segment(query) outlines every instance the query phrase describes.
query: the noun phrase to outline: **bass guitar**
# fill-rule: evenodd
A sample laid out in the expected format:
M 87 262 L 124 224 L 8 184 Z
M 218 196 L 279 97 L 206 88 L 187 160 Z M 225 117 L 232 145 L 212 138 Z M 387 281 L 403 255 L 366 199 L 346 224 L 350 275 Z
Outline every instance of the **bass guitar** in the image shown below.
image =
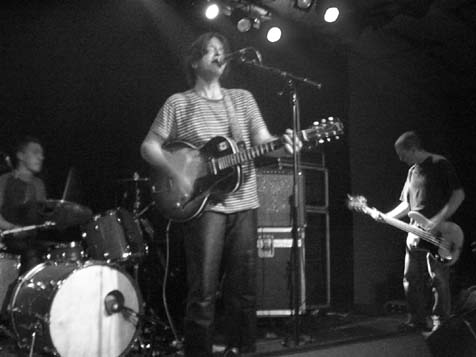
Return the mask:
M 408 233 L 407 244 L 410 248 L 418 248 L 426 250 L 436 259 L 445 264 L 452 265 L 459 259 L 464 240 L 464 234 L 460 227 L 455 223 L 446 221 L 441 223 L 437 228 L 437 232 L 433 234 L 427 231 L 431 221 L 419 213 L 411 210 L 408 214 L 413 223 L 409 224 L 398 219 L 388 216 L 374 208 L 368 207 L 366 198 L 362 196 L 352 196 L 348 195 L 348 199 L 347 203 L 349 208 L 364 213 L 373 217 L 378 217 L 377 221 L 381 221 L 392 226 Z
M 218 197 L 224 194 L 237 191 L 242 183 L 242 171 L 241 164 L 281 148 L 284 144 L 282 138 L 241 151 L 235 141 L 223 136 L 217 136 L 208 141 L 205 145 L 199 148 L 184 141 L 174 141 L 164 145 L 164 149 L 169 153 L 179 172 L 175 177 L 155 169 L 151 174 L 151 186 L 152 197 L 159 212 L 165 217 L 171 220 L 184 222 L 198 216 L 203 210 L 210 197 Z M 343 124 L 339 119 L 329 118 L 316 123 L 311 127 L 297 133 L 302 142 L 311 142 L 322 143 L 338 137 L 343 133 Z M 191 184 L 185 185 L 181 183 L 185 181 Z

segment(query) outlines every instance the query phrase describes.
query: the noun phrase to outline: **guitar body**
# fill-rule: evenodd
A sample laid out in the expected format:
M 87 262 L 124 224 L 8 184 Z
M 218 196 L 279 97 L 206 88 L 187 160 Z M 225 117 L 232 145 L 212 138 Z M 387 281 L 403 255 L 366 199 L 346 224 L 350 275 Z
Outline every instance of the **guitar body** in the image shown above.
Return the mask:
M 411 249 L 415 247 L 426 250 L 431 253 L 434 258 L 448 265 L 453 265 L 459 259 L 463 245 L 464 239 L 464 235 L 461 229 L 456 223 L 446 221 L 448 222 L 442 222 L 438 227 L 438 231 L 433 235 L 444 243 L 439 246 L 432 244 L 412 233 L 409 233 L 407 237 L 407 246 Z M 430 222 L 426 217 L 417 212 L 411 211 L 408 215 L 415 223 L 416 226 L 424 230 L 426 230 Z
M 224 194 L 238 190 L 241 184 L 241 166 L 237 165 L 219 170 L 212 164 L 214 159 L 236 153 L 239 149 L 233 140 L 222 136 L 217 136 L 210 140 L 203 147 L 198 148 L 184 141 L 174 141 L 163 146 L 171 154 L 178 170 L 180 177 L 191 183 L 190 187 L 186 187 L 175 178 L 165 174 L 159 170 L 152 172 L 152 196 L 158 209 L 163 216 L 174 221 L 186 221 L 198 216 L 202 211 L 210 197 L 219 197 Z

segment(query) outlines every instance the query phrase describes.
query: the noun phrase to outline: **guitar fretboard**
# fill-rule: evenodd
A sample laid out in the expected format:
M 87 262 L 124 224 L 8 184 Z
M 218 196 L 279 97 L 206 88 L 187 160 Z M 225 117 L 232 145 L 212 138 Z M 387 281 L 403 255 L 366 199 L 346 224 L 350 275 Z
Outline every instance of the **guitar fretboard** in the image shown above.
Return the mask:
M 271 142 L 255 146 L 255 147 L 248 149 L 232 154 L 226 155 L 222 157 L 216 159 L 217 165 L 219 170 L 223 170 L 227 168 L 235 166 L 245 162 L 250 161 L 263 155 L 274 151 L 282 147 L 282 143 L 279 139 Z
M 383 218 L 384 222 L 397 228 L 417 236 L 428 242 L 433 244 L 438 247 L 448 248 L 441 239 L 424 230 L 412 225 L 395 218 L 389 217 L 381 213 L 381 217 Z

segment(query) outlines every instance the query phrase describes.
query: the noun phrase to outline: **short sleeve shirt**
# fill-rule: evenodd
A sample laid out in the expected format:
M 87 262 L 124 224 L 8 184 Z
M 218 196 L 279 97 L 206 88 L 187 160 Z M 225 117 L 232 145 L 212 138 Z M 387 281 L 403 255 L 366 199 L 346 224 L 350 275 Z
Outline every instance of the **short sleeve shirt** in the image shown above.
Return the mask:
M 241 132 L 241 137 L 247 148 L 255 144 L 252 140 L 253 134 L 266 127 L 260 111 L 254 98 L 250 92 L 242 89 L 224 89 L 224 96 L 228 96 L 233 106 L 233 113 L 227 106 L 224 99 L 212 100 L 201 97 L 193 90 L 175 94 L 168 98 L 160 110 L 150 129 L 153 132 L 165 141 L 182 140 L 194 145 L 200 147 L 216 136 L 232 137 L 230 120 L 236 120 Z M 210 202 L 205 209 L 225 213 L 231 213 L 249 209 L 257 208 L 259 205 L 257 193 L 256 176 L 253 162 L 242 163 L 242 185 L 239 190 L 226 195 L 219 201 Z
M 432 154 L 422 162 L 414 165 L 409 169 L 407 177 L 401 196 L 402 201 L 408 202 L 410 210 L 419 212 L 429 219 L 440 211 L 448 201 L 453 191 L 462 187 L 459 179 L 451 163 L 445 158 L 441 156 Z

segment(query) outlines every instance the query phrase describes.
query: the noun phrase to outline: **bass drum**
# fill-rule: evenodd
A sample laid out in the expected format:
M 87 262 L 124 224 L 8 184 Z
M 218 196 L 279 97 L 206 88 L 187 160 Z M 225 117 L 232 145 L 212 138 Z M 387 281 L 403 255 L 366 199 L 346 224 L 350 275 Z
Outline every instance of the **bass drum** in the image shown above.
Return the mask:
M 137 335 L 139 318 L 142 311 L 142 299 L 133 279 L 117 268 L 100 262 L 89 261 L 79 266 L 70 264 L 49 262 L 38 265 L 23 275 L 15 288 L 9 307 L 13 330 L 17 337 L 20 348 L 31 349 L 33 335 L 35 335 L 33 350 L 50 353 L 64 357 L 115 357 L 125 355 Z

